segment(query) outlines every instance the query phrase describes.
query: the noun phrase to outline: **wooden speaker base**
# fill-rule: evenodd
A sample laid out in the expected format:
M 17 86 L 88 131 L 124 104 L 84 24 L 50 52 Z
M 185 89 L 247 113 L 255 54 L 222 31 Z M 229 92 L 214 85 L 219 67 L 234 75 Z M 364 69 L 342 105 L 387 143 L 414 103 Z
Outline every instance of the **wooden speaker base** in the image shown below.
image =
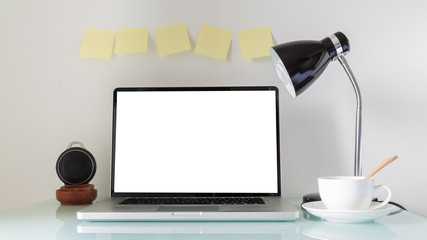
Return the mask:
M 81 185 L 65 185 L 60 187 L 60 189 L 56 190 L 56 196 L 57 200 L 62 204 L 60 205 L 87 205 L 92 204 L 93 200 L 95 200 L 97 196 L 97 190 L 95 189 L 93 184 L 83 184 Z

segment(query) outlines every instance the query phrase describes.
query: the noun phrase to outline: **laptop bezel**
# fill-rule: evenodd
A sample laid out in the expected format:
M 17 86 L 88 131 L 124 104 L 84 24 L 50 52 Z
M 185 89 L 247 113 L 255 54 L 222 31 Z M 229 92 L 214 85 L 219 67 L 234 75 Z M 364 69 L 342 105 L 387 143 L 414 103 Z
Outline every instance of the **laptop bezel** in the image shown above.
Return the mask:
M 277 87 L 273 86 L 223 86 L 219 87 L 119 87 L 113 90 L 113 97 L 112 144 L 111 169 L 111 182 L 110 191 L 111 197 L 244 197 L 267 196 L 281 196 L 281 176 L 280 133 L 279 110 L 279 92 Z M 131 92 L 134 91 L 275 91 L 276 121 L 276 139 L 277 147 L 276 145 L 277 163 L 277 193 L 159 193 L 121 192 L 114 192 L 115 162 L 115 151 L 117 107 L 117 96 L 118 92 Z

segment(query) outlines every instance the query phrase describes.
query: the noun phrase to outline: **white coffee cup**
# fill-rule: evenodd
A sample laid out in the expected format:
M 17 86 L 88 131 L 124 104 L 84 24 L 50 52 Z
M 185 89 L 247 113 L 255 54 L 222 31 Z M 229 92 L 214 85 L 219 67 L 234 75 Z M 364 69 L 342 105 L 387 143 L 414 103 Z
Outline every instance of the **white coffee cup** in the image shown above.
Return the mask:
M 318 179 L 318 186 L 321 199 L 325 206 L 329 210 L 342 211 L 365 210 L 377 209 L 387 204 L 391 198 L 391 191 L 386 185 L 379 185 L 375 186 L 372 178 L 367 179 L 362 176 L 331 176 L 329 177 L 322 177 Z M 372 205 L 373 193 L 380 188 L 384 189 L 389 194 L 381 204 Z

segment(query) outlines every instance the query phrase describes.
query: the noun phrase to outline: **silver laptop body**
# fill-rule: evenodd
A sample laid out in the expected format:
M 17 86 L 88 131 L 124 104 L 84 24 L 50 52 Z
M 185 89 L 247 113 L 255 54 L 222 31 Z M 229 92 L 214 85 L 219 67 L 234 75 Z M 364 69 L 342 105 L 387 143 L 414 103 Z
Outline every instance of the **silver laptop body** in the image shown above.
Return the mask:
M 189 87 L 167 88 L 118 88 L 114 90 L 113 105 L 113 131 L 111 181 L 111 197 L 76 212 L 79 220 L 99 221 L 289 221 L 299 217 L 299 211 L 281 197 L 281 192 L 278 89 L 274 87 L 256 86 L 258 87 Z

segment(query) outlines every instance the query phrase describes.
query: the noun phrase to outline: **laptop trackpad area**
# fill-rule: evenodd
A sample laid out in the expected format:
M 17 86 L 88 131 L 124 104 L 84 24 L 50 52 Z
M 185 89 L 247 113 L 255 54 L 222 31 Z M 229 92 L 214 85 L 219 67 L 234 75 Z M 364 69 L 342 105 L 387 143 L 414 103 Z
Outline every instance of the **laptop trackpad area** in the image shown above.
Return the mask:
M 219 211 L 219 206 L 162 206 L 158 208 L 157 211 L 162 212 L 208 212 Z

